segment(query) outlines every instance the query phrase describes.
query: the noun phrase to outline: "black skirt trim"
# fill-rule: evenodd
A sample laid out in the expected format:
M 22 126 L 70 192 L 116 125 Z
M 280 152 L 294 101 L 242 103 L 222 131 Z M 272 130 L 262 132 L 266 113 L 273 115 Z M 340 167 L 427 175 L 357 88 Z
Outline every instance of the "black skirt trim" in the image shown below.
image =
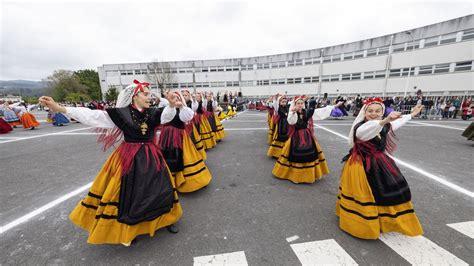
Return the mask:
M 316 166 L 320 164 L 318 163 L 325 160 L 320 160 L 316 163 L 312 165 L 306 166 L 294 166 L 286 164 L 283 163 L 278 160 L 277 159 L 277 163 L 279 163 L 281 165 L 288 167 L 299 169 L 303 169 L 316 167 Z
M 200 132 L 200 135 L 209 134 L 213 133 L 213 131 L 208 131 L 210 132 Z
M 117 215 L 113 215 L 99 214 L 101 215 L 97 215 L 96 214 L 95 219 L 118 219 L 118 216 Z
M 118 207 L 119 205 L 119 203 L 117 202 L 107 202 L 109 203 L 100 202 L 99 205 L 102 206 L 110 205 Z
M 81 205 L 87 208 L 97 210 L 98 208 L 98 207 L 93 205 L 87 204 L 82 201 L 81 200 Z
M 101 202 L 100 201 L 99 206 L 106 206 L 108 205 L 118 207 L 119 205 L 119 203 L 117 202 L 112 202 L 104 203 L 106 202 Z M 98 206 L 93 205 L 85 203 L 86 202 L 81 201 L 81 205 L 87 208 L 93 209 L 97 210 L 98 208 Z
M 196 165 L 204 161 L 201 159 L 200 160 L 194 163 L 186 165 L 184 165 L 184 168 L 191 167 Z
M 206 166 L 202 167 L 200 170 L 184 175 L 184 177 L 188 177 L 198 174 L 206 169 Z
M 374 202 L 361 202 L 356 200 L 352 197 L 347 196 L 341 193 L 341 196 L 345 199 L 352 201 L 362 206 L 374 206 L 377 204 Z M 341 197 L 340 196 L 336 197 L 340 200 L 341 200 Z
M 285 145 L 281 146 L 274 144 L 269 145 L 271 146 L 281 148 L 285 147 L 283 146 Z
M 362 218 L 366 220 L 374 220 L 379 218 L 380 217 L 385 217 L 396 218 L 403 215 L 411 213 L 414 213 L 414 209 L 410 209 L 395 213 L 395 214 L 384 213 L 380 213 L 376 216 L 365 216 L 362 214 L 356 211 L 349 209 L 345 208 L 342 204 L 339 204 L 340 208 L 347 212 L 357 215 Z
M 102 199 L 102 196 L 95 194 L 89 191 L 88 194 L 88 196 L 101 200 L 99 199 Z

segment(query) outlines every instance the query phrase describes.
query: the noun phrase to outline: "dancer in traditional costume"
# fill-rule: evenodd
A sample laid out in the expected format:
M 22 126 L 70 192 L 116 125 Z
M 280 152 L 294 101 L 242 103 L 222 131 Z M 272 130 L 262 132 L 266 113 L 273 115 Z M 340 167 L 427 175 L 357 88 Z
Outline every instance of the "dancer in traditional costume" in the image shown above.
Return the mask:
M 270 146 L 271 145 L 273 138 L 274 131 L 275 127 L 275 125 L 273 121 L 274 110 L 275 110 L 273 106 L 273 102 L 276 101 L 275 96 L 271 96 L 266 102 L 265 105 L 266 105 L 267 115 L 268 133 L 268 138 L 267 142 Z
M 337 119 L 342 119 L 343 116 L 348 116 L 348 114 L 345 108 L 344 104 L 346 101 L 346 99 L 341 96 L 338 96 L 335 102 L 336 102 L 336 105 L 342 102 L 342 104 L 337 106 L 339 106 L 340 107 L 335 107 L 332 111 L 330 115 L 333 117 Z
M 331 112 L 335 107 L 339 107 L 342 103 L 338 105 L 315 109 L 316 105 L 316 100 L 309 101 L 308 108 L 305 108 L 305 96 L 297 96 L 292 102 L 290 106 L 290 110 L 287 118 L 289 126 L 288 134 L 289 138 L 285 143 L 281 154 L 276 162 L 272 172 L 277 178 L 289 180 L 295 183 L 313 183 L 329 173 L 329 170 L 322 150 L 314 135 L 313 119 L 318 120 L 322 120 L 328 118 Z
M 53 112 L 52 119 L 53 122 L 51 123 L 55 126 L 64 126 L 64 124 L 68 124 L 70 122 L 68 118 L 60 112 Z
M 150 107 L 150 93 L 148 83 L 141 83 L 135 80 L 134 84 L 130 85 L 120 92 L 117 101 L 117 108 L 110 108 L 104 111 L 100 110 L 92 110 L 82 107 L 63 107 L 59 105 L 50 97 L 44 96 L 40 98 L 40 103 L 47 106 L 54 111 L 64 113 L 86 125 L 98 128 L 102 133 L 98 140 L 104 142 L 105 149 L 124 139 L 117 148 L 109 157 L 93 183 L 88 194 L 76 207 L 70 215 L 70 219 L 78 226 L 89 232 L 88 243 L 95 244 L 105 243 L 130 245 L 132 241 L 139 235 L 146 234 L 153 236 L 157 230 L 166 226 L 170 232 L 176 233 L 177 229 L 173 224 L 177 222 L 182 215 L 182 211 L 175 188 L 174 180 L 156 141 L 156 129 L 160 124 L 162 113 L 160 109 Z M 175 104 L 170 101 L 171 108 Z
M 344 231 L 355 237 L 366 239 L 378 239 L 381 232 L 398 232 L 410 236 L 422 235 L 423 231 L 412 204 L 410 189 L 406 180 L 389 154 L 393 152 L 396 146 L 394 142 L 395 138 L 394 132 L 422 110 L 422 105 L 415 106 L 410 114 L 402 116 L 400 112 L 393 112 L 383 119 L 385 109 L 381 98 L 367 100 L 354 122 L 349 135 L 349 142 L 352 147 L 349 154 L 343 159 L 345 163 L 341 175 L 339 190 L 336 203 L 336 214 L 339 218 L 339 227 Z
M 217 145 L 215 134 L 212 130 L 211 126 L 206 116 L 206 104 L 202 97 L 202 93 L 198 92 L 195 97 L 196 103 L 194 106 L 195 115 L 193 121 L 193 122 L 198 130 L 206 150 L 213 148 Z
M 221 106 L 219 106 L 217 107 L 218 117 L 221 122 L 227 118 L 227 117 Z
M 0 118 L 0 134 L 4 134 L 8 133 L 13 130 L 10 124 L 6 122 L 3 118 Z
M 236 113 L 235 109 L 233 105 L 228 105 L 227 112 L 226 111 L 226 116 L 230 118 L 234 117 L 236 114 Z
M 221 140 L 225 137 L 225 132 L 222 124 L 218 118 L 216 113 L 218 112 L 217 107 L 218 105 L 213 96 L 210 92 L 206 96 L 206 116 L 208 120 L 217 142 Z
M 207 157 L 206 152 L 204 146 L 204 142 L 203 142 L 200 134 L 198 128 L 193 121 L 186 123 L 186 130 L 188 134 L 191 138 L 196 148 L 201 155 L 202 159 L 206 161 Z M 191 94 L 187 89 L 181 91 L 182 95 L 183 95 L 186 106 L 192 109 L 195 117 L 196 115 L 195 111 L 197 110 L 198 103 L 197 105 L 197 103 L 193 98 Z
M 7 102 L 6 101 L 3 105 L 2 109 L 3 111 L 4 119 L 11 127 L 16 128 L 16 126 L 21 125 L 20 119 L 19 118 L 17 114 L 14 110 L 13 108 L 14 108 L 20 104 L 20 103 L 11 104 L 11 105 Z
M 28 129 L 29 127 L 32 131 L 33 130 L 37 127 L 41 124 L 37 121 L 35 116 L 29 112 L 30 110 L 36 106 L 36 105 L 27 106 L 25 103 L 21 103 L 17 108 L 18 108 L 18 115 L 23 126 L 23 128 Z
M 206 166 L 202 157 L 194 145 L 185 128 L 185 124 L 193 119 L 194 113 L 192 109 L 183 104 L 185 98 L 178 92 L 172 92 L 169 97 L 175 102 L 175 107 L 168 106 L 164 108 L 161 119 L 162 126 L 159 140 L 159 144 L 163 155 L 175 180 L 176 187 L 179 192 L 192 192 L 200 189 L 208 185 L 212 178 L 211 174 Z
M 472 123 L 463 131 L 462 136 L 467 138 L 467 140 L 469 140 L 474 141 L 474 122 L 470 122 Z
M 288 103 L 288 99 L 285 95 L 281 95 L 277 94 L 277 100 L 273 102 L 273 106 L 274 112 L 273 116 L 272 121 L 274 125 L 273 134 L 271 143 L 267 152 L 267 156 L 277 158 L 281 155 L 282 150 L 285 143 L 288 139 L 289 127 L 287 119 L 288 115 L 289 108 Z

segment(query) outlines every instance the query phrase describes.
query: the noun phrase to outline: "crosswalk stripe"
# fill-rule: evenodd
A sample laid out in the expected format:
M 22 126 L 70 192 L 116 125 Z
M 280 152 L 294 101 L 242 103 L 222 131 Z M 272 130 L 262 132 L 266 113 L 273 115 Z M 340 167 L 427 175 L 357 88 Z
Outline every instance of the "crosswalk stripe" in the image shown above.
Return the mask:
M 465 235 L 471 238 L 472 239 L 474 239 L 474 221 L 467 221 L 469 222 L 464 222 L 448 224 L 446 225 Z
M 422 236 L 411 237 L 396 233 L 385 233 L 380 235 L 380 240 L 383 242 L 393 250 L 410 263 L 414 265 L 468 265 L 467 263 L 457 257 L 428 239 Z
M 325 265 L 358 265 L 346 251 L 333 239 L 293 244 L 290 245 L 293 250 L 297 256 L 302 265 L 313 265 L 318 264 Z
M 194 257 L 194 266 L 217 265 L 248 265 L 246 257 L 244 252 L 242 251 L 237 251 L 239 252 L 226 253 L 206 256 Z

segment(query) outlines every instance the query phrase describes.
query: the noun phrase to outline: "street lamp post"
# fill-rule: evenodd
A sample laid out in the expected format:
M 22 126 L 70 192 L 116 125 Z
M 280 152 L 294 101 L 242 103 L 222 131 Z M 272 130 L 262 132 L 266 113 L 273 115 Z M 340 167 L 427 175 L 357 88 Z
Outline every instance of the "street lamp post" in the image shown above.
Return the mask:
M 324 49 L 321 49 L 320 52 L 320 58 L 319 73 L 318 88 L 317 95 L 318 99 L 320 98 L 322 83 L 321 85 L 322 81 L 323 65 L 324 60 L 323 62 Z
M 411 31 L 404 32 L 407 34 L 411 37 L 412 43 L 412 50 L 410 56 L 408 71 L 408 74 L 404 90 L 404 98 L 406 98 L 407 94 L 408 84 L 409 86 L 409 81 L 411 74 L 411 72 L 412 60 L 415 48 L 415 41 Z
M 385 97 L 386 95 L 387 85 L 388 81 L 388 77 L 390 73 L 391 56 L 392 52 L 392 47 L 393 43 L 394 35 L 391 35 L 390 41 L 389 50 L 387 57 L 385 71 L 385 77 L 383 90 L 382 97 Z

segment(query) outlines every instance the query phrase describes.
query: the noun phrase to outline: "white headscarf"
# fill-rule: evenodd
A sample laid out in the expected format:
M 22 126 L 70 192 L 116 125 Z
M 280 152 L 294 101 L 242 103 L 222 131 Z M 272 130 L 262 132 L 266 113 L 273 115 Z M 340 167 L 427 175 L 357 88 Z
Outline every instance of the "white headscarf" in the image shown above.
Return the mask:
M 365 114 L 368 106 L 374 104 L 378 104 L 382 106 L 382 113 L 386 112 L 385 111 L 385 107 L 383 103 L 377 102 L 370 102 L 372 103 L 364 104 L 355 120 L 354 121 L 350 130 L 348 141 L 351 148 L 354 144 L 354 129 L 357 124 L 365 120 Z
M 131 84 L 121 91 L 120 92 L 117 98 L 116 107 L 116 108 L 120 108 L 125 107 L 131 104 L 132 102 L 134 91 L 137 86 L 137 84 Z

